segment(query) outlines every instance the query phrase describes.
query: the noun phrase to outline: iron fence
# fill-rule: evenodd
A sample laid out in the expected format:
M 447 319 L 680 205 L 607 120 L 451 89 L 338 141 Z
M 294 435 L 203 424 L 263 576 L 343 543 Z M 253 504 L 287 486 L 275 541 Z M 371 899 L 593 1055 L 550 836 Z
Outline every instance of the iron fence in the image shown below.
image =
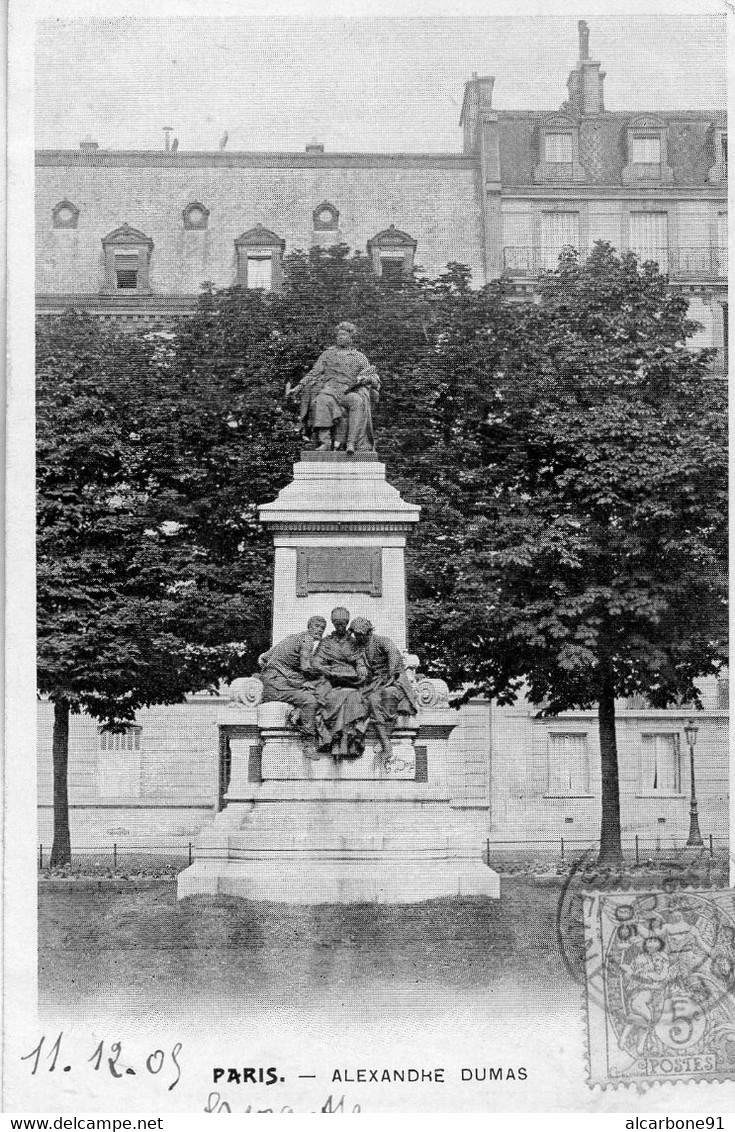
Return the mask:
M 649 261 L 657 263 L 662 272 L 674 278 L 726 278 L 728 270 L 728 248 L 716 246 L 681 246 L 669 247 L 630 248 L 642 263 Z M 503 250 L 503 270 L 507 275 L 515 277 L 534 277 L 544 270 L 554 270 L 557 266 L 562 247 L 520 246 L 505 246 Z M 590 249 L 578 249 L 580 259 L 587 259 Z
M 73 846 L 71 856 L 72 871 L 84 871 L 92 874 L 117 870 L 149 872 L 156 870 L 174 872 L 191 865 L 196 855 L 194 842 L 172 845 L 147 843 L 132 845 L 107 842 L 103 844 Z M 512 856 L 543 855 L 567 864 L 584 853 L 599 851 L 600 839 L 560 836 L 555 838 L 485 839 L 484 847 L 487 861 L 507 855 Z M 679 853 L 686 848 L 686 837 L 633 835 L 622 839 L 623 853 L 627 860 L 640 864 L 642 859 Z M 728 853 L 729 839 L 709 834 L 701 854 L 710 858 Z M 51 846 L 38 843 L 38 870 L 50 867 Z M 220 851 L 226 855 L 228 845 L 207 846 L 207 856 Z M 279 850 L 272 850 L 274 857 Z

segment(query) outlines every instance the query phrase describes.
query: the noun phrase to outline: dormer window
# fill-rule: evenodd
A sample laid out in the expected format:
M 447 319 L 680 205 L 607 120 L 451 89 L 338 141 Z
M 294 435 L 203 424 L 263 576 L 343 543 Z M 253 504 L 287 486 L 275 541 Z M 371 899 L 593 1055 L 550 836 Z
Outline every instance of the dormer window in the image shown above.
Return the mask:
M 564 114 L 553 114 L 539 122 L 537 138 L 538 163 L 534 170 L 534 178 L 536 182 L 562 181 L 583 182 L 586 178 L 586 173 L 579 160 L 579 126 L 573 118 Z
M 247 231 L 235 240 L 235 246 L 237 261 L 237 283 L 248 289 L 257 289 L 269 291 L 280 291 L 282 276 L 282 261 L 286 241 L 260 224 Z
M 627 163 L 622 172 L 622 179 L 625 184 L 645 182 L 654 183 L 669 182 L 673 181 L 673 172 L 668 165 L 667 142 L 667 129 L 665 121 L 649 115 L 639 116 L 629 123 L 626 132 Z
M 103 238 L 102 242 L 105 260 L 105 281 L 103 290 L 109 293 L 130 292 L 141 294 L 150 294 L 149 271 L 151 254 L 154 246 L 151 238 L 126 223 Z
M 194 201 L 187 205 L 182 212 L 184 227 L 187 230 L 199 230 L 207 228 L 210 211 L 198 201 Z
M 76 229 L 78 224 L 79 210 L 73 203 L 65 199 L 57 204 L 52 211 L 52 219 L 53 227 L 59 229 Z
M 397 281 L 410 276 L 413 269 L 417 241 L 391 224 L 389 228 L 382 231 L 367 242 L 367 253 L 379 278 L 389 281 Z
M 315 208 L 312 215 L 313 223 L 313 229 L 317 231 L 336 230 L 339 226 L 339 212 L 335 206 L 328 201 L 324 201 Z

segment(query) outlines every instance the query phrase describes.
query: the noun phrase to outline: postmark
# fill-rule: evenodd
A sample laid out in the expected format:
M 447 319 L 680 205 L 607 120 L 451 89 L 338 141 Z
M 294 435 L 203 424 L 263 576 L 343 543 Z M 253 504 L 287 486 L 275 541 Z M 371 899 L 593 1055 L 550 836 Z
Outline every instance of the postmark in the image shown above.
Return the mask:
M 631 890 L 583 893 L 588 1059 L 589 1085 L 650 1084 L 663 1081 L 735 1079 L 735 892 L 686 888 L 678 891 Z

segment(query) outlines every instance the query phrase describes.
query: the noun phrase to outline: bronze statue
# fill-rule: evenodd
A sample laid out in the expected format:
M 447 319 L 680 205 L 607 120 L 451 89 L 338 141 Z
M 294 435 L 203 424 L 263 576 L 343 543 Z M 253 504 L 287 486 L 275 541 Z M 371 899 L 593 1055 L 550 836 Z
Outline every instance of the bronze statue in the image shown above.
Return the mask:
M 371 622 L 365 618 L 359 617 L 354 619 L 349 628 L 357 647 L 361 650 L 368 668 L 368 678 L 361 691 L 377 733 L 383 755 L 386 759 L 392 756 L 391 736 L 399 714 L 416 714 L 418 709 L 415 695 L 401 654 L 394 642 L 388 637 L 375 634 Z
M 287 397 L 300 396 L 300 416 L 303 431 L 310 430 L 318 441 L 317 450 L 324 451 L 343 448 L 350 456 L 357 451 L 374 450 L 374 440 L 372 424 L 372 406 L 377 403 L 380 383 L 375 367 L 371 366 L 366 356 L 352 345 L 358 329 L 352 323 L 342 322 L 336 327 L 335 344 L 322 353 L 312 369 L 296 386 L 287 388 Z
M 306 631 L 291 635 L 262 654 L 258 659 L 263 687 L 263 702 L 281 701 L 293 705 L 299 712 L 301 729 L 305 737 L 304 755 L 311 759 L 318 759 L 316 714 L 321 699 L 316 686 L 318 675 L 313 666 L 314 652 L 325 631 L 326 621 L 323 617 L 315 616 L 309 619 Z
M 368 707 L 360 691 L 368 678 L 368 670 L 361 651 L 347 631 L 350 618 L 349 612 L 344 607 L 338 607 L 330 613 L 334 631 L 322 639 L 314 655 L 313 668 L 323 678 L 317 692 L 320 703 L 316 714 L 317 742 L 318 749 L 338 759 L 362 756 L 368 723 Z

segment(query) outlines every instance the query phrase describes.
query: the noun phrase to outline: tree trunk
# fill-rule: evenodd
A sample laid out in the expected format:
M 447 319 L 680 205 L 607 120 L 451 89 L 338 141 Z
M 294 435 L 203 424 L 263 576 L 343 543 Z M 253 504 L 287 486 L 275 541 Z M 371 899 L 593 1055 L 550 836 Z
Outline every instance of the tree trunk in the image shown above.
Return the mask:
M 618 865 L 622 863 L 618 761 L 617 753 L 615 709 L 615 684 L 611 664 L 606 660 L 601 663 L 601 674 L 599 709 L 599 736 L 601 763 L 601 825 L 599 863 L 606 865 Z
M 69 703 L 62 699 L 54 703 L 54 717 L 52 749 L 53 754 L 54 804 L 54 836 L 50 862 L 53 868 L 71 863 L 71 853 L 68 800 L 68 750 L 69 728 Z

